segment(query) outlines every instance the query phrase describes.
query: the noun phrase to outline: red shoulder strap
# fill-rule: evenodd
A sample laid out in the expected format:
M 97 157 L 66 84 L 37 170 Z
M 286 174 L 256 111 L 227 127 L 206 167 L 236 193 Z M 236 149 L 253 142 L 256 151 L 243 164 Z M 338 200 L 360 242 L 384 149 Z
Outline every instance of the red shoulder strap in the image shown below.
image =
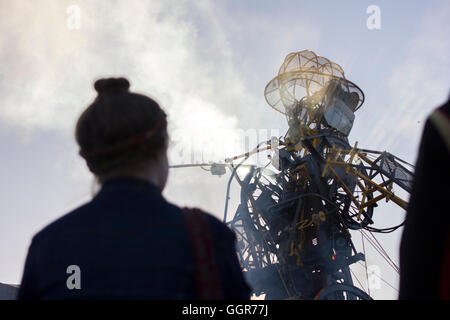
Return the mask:
M 194 274 L 197 300 L 214 300 L 223 299 L 221 283 L 216 263 L 214 252 L 213 241 L 208 220 L 207 214 L 198 209 L 190 209 L 184 208 L 183 212 L 189 236 L 191 242 L 194 262 Z

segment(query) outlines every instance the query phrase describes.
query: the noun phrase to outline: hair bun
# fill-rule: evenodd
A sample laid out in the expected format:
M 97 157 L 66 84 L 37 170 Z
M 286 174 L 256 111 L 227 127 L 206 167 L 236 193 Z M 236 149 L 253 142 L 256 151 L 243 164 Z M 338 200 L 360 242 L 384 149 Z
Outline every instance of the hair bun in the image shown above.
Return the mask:
M 128 90 L 130 86 L 130 84 L 128 80 L 124 78 L 107 78 L 103 79 L 100 79 L 95 82 L 94 87 L 96 91 L 97 91 L 99 95 L 103 94 L 114 93 L 121 93 L 128 92 Z

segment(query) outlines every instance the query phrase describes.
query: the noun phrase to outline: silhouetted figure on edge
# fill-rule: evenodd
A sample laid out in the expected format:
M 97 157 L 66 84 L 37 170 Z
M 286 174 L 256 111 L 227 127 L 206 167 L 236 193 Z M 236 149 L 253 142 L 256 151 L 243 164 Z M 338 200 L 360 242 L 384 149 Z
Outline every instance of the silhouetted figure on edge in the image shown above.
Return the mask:
M 52 223 L 34 236 L 30 245 L 18 298 L 25 299 L 249 299 L 250 291 L 243 277 L 235 250 L 235 235 L 228 227 L 212 216 L 195 209 L 182 209 L 167 202 L 161 194 L 168 175 L 167 147 L 168 141 L 166 114 L 155 101 L 146 96 L 129 92 L 129 83 L 125 78 L 96 80 L 95 85 L 98 96 L 79 118 L 76 128 L 76 139 L 80 147 L 80 155 L 85 159 L 90 170 L 97 178 L 102 188 L 92 200 Z
M 407 212 L 406 221 L 402 237 L 400 252 L 400 288 L 399 299 L 450 299 L 450 101 L 441 107 L 436 109 L 428 118 L 424 128 L 416 166 L 415 178 Z

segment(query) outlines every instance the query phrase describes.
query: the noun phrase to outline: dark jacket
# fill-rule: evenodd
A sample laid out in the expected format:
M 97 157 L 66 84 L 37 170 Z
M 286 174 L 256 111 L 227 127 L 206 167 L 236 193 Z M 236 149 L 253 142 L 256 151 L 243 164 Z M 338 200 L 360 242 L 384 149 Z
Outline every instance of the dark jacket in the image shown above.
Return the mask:
M 405 226 L 401 241 L 400 256 L 400 288 L 399 299 L 436 299 L 443 298 L 450 299 L 450 207 L 449 203 L 450 193 L 450 101 L 432 113 L 425 123 L 415 170 L 415 177 L 408 207 Z
M 78 208 L 52 223 L 34 236 L 29 249 L 18 299 L 195 299 L 194 266 L 191 244 L 181 209 L 167 202 L 155 186 L 142 180 L 123 178 L 105 183 L 99 193 L 88 203 Z M 249 299 L 250 291 L 243 277 L 235 251 L 235 234 L 227 227 L 212 215 L 207 215 L 212 236 L 217 268 L 219 273 L 225 299 Z M 68 289 L 67 281 L 75 272 L 67 268 L 72 265 L 79 266 L 81 289 Z

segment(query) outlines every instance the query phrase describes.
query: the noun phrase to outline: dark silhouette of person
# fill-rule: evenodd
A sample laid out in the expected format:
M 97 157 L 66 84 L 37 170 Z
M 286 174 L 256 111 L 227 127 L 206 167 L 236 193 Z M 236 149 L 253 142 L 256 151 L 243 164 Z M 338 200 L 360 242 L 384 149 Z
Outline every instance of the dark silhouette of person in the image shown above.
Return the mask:
M 450 100 L 445 104 L 431 113 L 426 122 L 423 131 L 416 165 L 414 182 L 408 206 L 404 230 L 402 235 L 400 251 L 400 282 L 399 299 L 450 299 L 450 163 Z
M 249 299 L 251 290 L 244 279 L 235 250 L 235 235 L 228 227 L 213 216 L 195 209 L 182 209 L 166 201 L 161 193 L 166 183 L 168 172 L 167 148 L 168 142 L 166 114 L 154 100 L 146 96 L 129 91 L 129 81 L 123 78 L 111 78 L 97 80 L 94 85 L 98 95 L 91 105 L 83 112 L 77 122 L 75 136 L 80 148 L 80 155 L 85 159 L 89 169 L 99 181 L 101 188 L 91 201 L 79 207 L 47 226 L 33 237 L 27 256 L 18 299 Z

